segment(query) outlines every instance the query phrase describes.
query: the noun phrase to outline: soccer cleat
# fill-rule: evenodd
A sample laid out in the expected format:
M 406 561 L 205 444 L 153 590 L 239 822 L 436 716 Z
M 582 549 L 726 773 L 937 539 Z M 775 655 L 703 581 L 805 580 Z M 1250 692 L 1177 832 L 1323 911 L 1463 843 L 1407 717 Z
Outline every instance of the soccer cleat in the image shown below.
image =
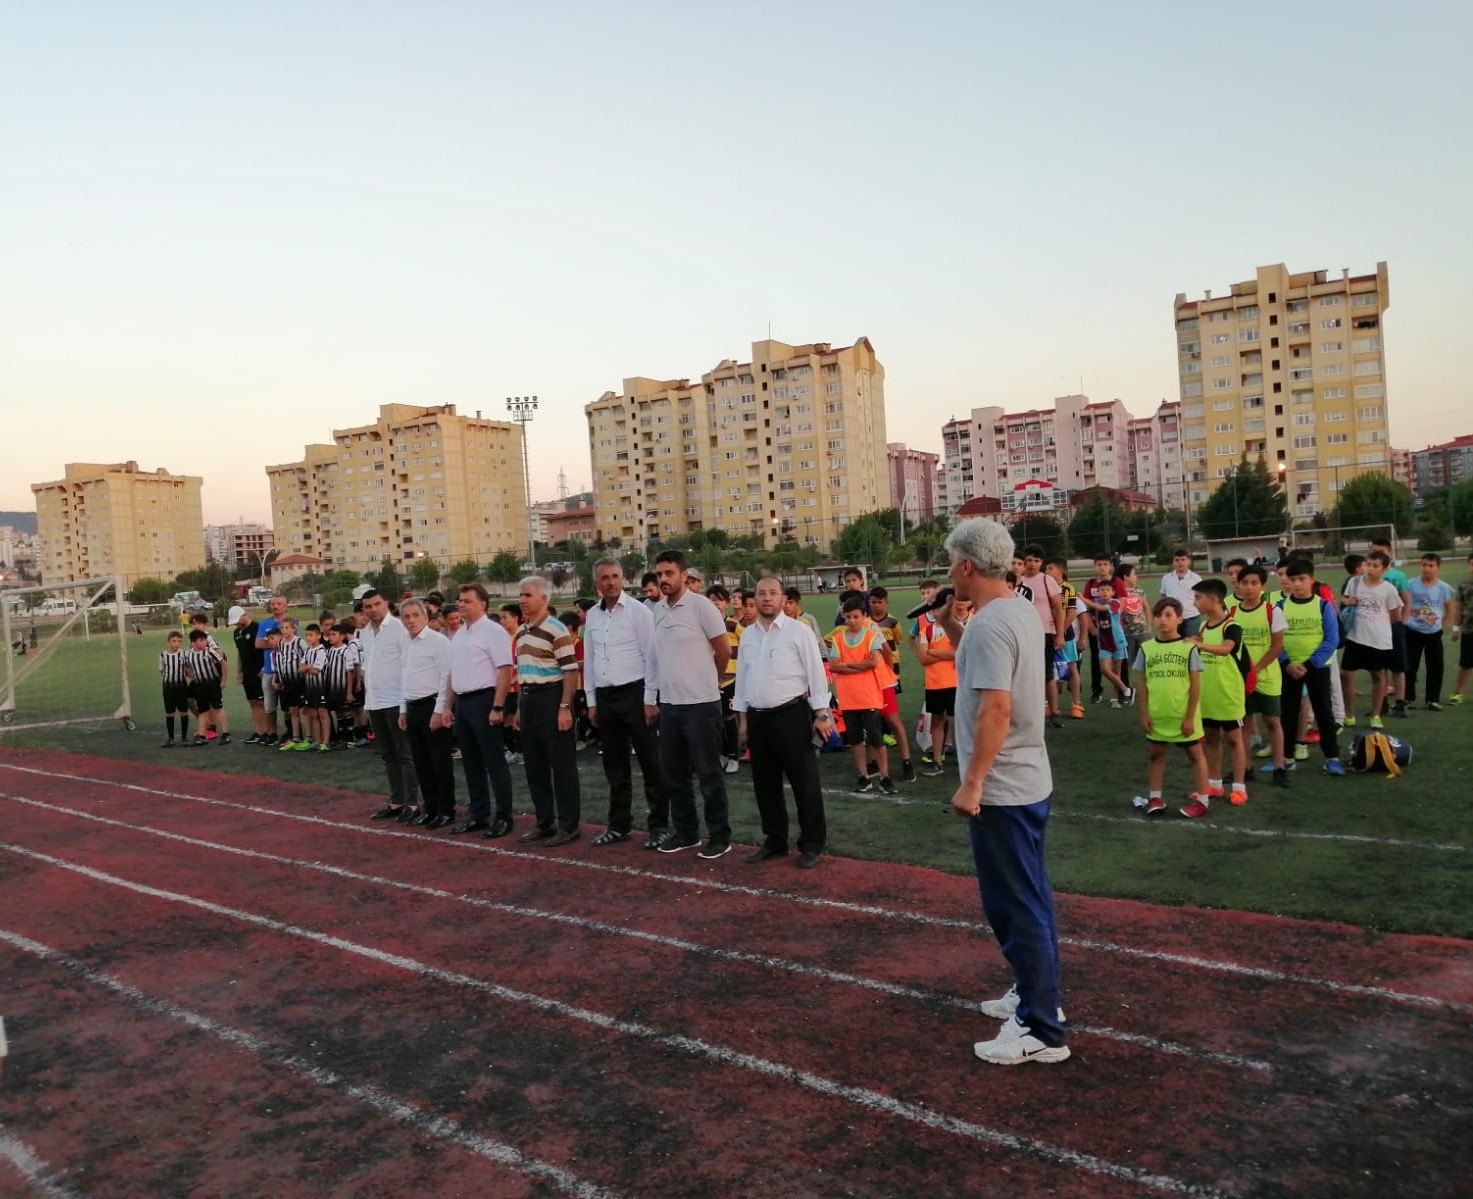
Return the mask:
M 1273 757 L 1273 751 L 1271 746 L 1265 745 L 1254 752 L 1254 757 L 1258 759 L 1268 759 Z
M 310 739 L 304 738 L 288 747 L 298 752 L 302 752 L 312 750 L 314 746 Z
M 1085 713 L 1082 704 L 1076 703 L 1072 705 L 1070 714 L 1072 719 L 1085 719 Z
M 1460 693 L 1454 693 L 1449 696 L 1448 703 L 1452 706 L 1461 706 L 1464 702 L 1464 696 Z
M 897 741 L 892 734 L 887 733 L 882 736 L 883 742 L 887 748 L 892 748 L 897 745 Z
M 1382 718 L 1378 716 L 1372 716 L 1369 721 L 1369 728 L 1377 731 L 1385 728 Z
M 324 743 L 316 746 L 316 752 L 321 753 L 331 753 L 331 748 L 328 744 Z M 309 749 L 311 748 L 310 744 L 306 747 Z
M 1309 755 L 1308 744 L 1302 742 L 1295 745 L 1293 756 L 1296 762 L 1308 761 Z
M 298 743 L 294 740 L 284 740 L 276 746 L 277 752 L 282 752 L 295 751 L 298 747 Z
M 1017 1030 L 1005 1027 L 992 1041 L 974 1043 L 974 1053 L 978 1059 L 990 1064 L 1005 1065 L 1018 1065 L 1030 1062 L 1055 1063 L 1065 1061 L 1071 1055 L 1068 1046 L 1047 1046 L 1030 1032 Z
M 902 781 L 908 782 L 912 782 L 916 781 L 916 772 L 913 764 L 908 761 L 902 762 Z
M 944 774 L 944 763 L 933 762 L 926 765 L 920 774 L 924 777 L 936 777 Z
M 1219 799 L 1224 797 L 1226 793 L 1224 787 L 1221 786 L 1213 787 L 1209 785 L 1208 792 L 1208 797 L 1209 801 L 1213 799 Z
M 1341 728 L 1354 728 L 1357 724 L 1357 718 L 1353 715 L 1347 713 L 1341 724 Z
M 244 744 L 252 745 L 259 744 L 261 740 L 261 735 L 253 733 L 253 735 L 245 739 Z
M 1209 803 L 1194 793 L 1188 803 L 1178 809 L 1182 815 L 1190 819 L 1197 819 L 1205 817 L 1209 814 Z
M 1323 769 L 1325 773 L 1337 777 L 1344 777 L 1346 772 L 1341 762 L 1337 759 L 1328 759 L 1325 763 Z
M 1287 768 L 1274 768 L 1272 776 L 1272 784 L 1277 787 L 1286 789 L 1290 787 L 1289 772 Z
M 1165 810 L 1166 806 L 1164 799 L 1158 796 L 1153 796 L 1149 800 L 1146 806 L 1145 811 L 1148 816 L 1159 814 Z
M 1434 701 L 1425 703 L 1425 710 L 1435 712 L 1440 712 L 1442 709 L 1442 705 Z
M 921 763 L 928 766 L 934 763 L 933 751 L 930 748 L 923 751 L 921 758 Z
M 1248 797 L 1246 789 L 1240 788 L 1234 788 L 1230 794 L 1230 803 L 1235 806 L 1241 806 L 1247 803 Z
M 851 789 L 852 793 L 859 794 L 871 794 L 877 789 L 868 777 L 858 776 L 855 784 Z

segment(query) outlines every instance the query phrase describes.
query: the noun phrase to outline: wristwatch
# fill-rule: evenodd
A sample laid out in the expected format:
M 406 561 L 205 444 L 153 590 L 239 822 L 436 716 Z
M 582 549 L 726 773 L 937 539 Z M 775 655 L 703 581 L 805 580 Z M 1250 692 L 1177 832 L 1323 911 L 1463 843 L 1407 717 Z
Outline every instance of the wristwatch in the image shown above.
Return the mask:
M 504 712 L 504 705 L 494 705 L 491 709 L 492 712 Z
M 561 703 L 559 706 L 561 710 L 570 710 L 570 705 L 566 703 Z

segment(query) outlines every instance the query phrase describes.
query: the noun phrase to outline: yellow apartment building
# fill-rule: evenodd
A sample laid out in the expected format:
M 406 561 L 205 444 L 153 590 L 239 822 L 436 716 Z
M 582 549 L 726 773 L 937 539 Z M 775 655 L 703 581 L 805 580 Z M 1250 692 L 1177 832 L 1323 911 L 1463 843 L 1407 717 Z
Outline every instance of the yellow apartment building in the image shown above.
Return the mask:
M 1263 456 L 1284 481 L 1294 519 L 1306 519 L 1334 505 L 1339 489 L 1362 472 L 1391 472 L 1383 323 L 1390 296 L 1387 264 L 1379 262 L 1374 273 L 1352 275 L 1349 270 L 1290 273 L 1282 264 L 1260 267 L 1254 279 L 1232 285 L 1227 295 L 1188 301 L 1184 293 L 1176 295 L 1174 313 L 1180 384 L 1184 461 L 1190 506 L 1199 506 L 1244 453 Z
M 884 371 L 868 338 L 837 349 L 827 342 L 792 345 L 769 339 L 752 343 L 750 361 L 724 360 L 694 383 L 681 379 L 625 378 L 621 394 L 607 393 L 586 407 L 598 537 L 606 543 L 638 546 L 701 529 L 721 529 L 732 535 L 760 534 L 768 545 L 788 539 L 826 547 L 857 516 L 890 506 L 885 424 Z
M 141 578 L 171 579 L 182 572 L 203 567 L 206 555 L 200 476 L 176 476 L 161 468 L 152 472 L 140 470 L 137 461 L 114 464 L 66 463 L 64 479 L 30 485 L 35 498 L 42 549 L 40 565 L 43 582 L 54 583 L 121 574 L 127 587 Z
M 523 553 L 529 541 L 520 425 L 457 414 L 454 404 L 426 407 L 391 403 L 381 407 L 376 423 L 332 431 L 333 444 L 307 444 L 300 462 L 267 467 L 276 545 L 284 554 L 302 553 L 323 559 L 325 569 L 376 570 L 387 556 L 399 566 L 425 555 L 443 567 L 468 559 L 483 565 L 503 549 Z

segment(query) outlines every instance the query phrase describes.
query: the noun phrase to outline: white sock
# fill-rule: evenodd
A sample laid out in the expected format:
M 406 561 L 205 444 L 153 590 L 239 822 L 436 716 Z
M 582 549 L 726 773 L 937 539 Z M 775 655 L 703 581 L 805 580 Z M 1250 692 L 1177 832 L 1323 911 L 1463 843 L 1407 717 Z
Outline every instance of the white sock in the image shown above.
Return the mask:
M 1209 790 L 1221 790 L 1223 785 L 1223 780 L 1219 778 L 1217 779 L 1209 779 Z

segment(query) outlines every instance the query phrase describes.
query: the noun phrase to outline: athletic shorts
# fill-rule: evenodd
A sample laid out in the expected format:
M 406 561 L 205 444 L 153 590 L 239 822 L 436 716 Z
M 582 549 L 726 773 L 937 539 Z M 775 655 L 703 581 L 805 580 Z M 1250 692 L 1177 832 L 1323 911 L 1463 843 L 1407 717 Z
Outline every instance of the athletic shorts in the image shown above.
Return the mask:
M 1246 711 L 1249 716 L 1256 715 L 1277 718 L 1281 711 L 1280 695 L 1267 695 L 1258 690 L 1245 696 Z
M 304 706 L 305 684 L 303 676 L 297 676 L 289 679 L 279 676 L 281 683 L 279 694 L 279 705 L 283 708 L 298 708 Z
M 887 716 L 892 714 L 899 715 L 899 707 L 897 693 L 898 685 L 894 687 L 887 687 L 882 690 L 884 701 L 881 715 Z
M 241 684 L 247 700 L 251 702 L 261 702 L 263 698 L 262 680 L 260 675 L 248 675 L 242 677 Z
M 1395 654 L 1394 649 L 1380 649 L 1369 647 L 1353 640 L 1346 643 L 1339 668 L 1347 672 L 1394 670 Z
M 1149 744 L 1157 744 L 1167 746 L 1175 745 L 1185 750 L 1202 744 L 1201 740 L 1184 741 L 1166 740 L 1152 737 L 1148 737 L 1147 740 Z
M 194 701 L 198 714 L 223 708 L 221 683 L 217 680 L 197 680 L 189 687 L 189 696 Z
M 279 706 L 279 694 L 274 685 L 275 675 L 263 675 L 260 683 L 264 708 L 267 713 L 274 713 L 278 711 Z
M 1077 641 L 1071 638 L 1066 640 L 1062 651 L 1063 659 L 1066 664 L 1077 664 L 1079 661 L 1079 651 Z
M 1232 730 L 1241 729 L 1245 722 L 1241 719 L 1217 719 L 1202 717 L 1203 729 Z
M 955 715 L 956 688 L 926 689 L 924 697 L 924 711 L 933 716 L 941 716 L 950 717 Z
M 1407 669 L 1406 626 L 1401 621 L 1392 624 L 1392 658 L 1391 663 L 1387 668 L 1396 673 L 1406 673 Z
M 166 714 L 188 711 L 189 695 L 189 686 L 186 682 L 176 684 L 164 684 L 162 688 L 163 702 Z
M 844 710 L 843 715 L 845 726 L 843 737 L 845 746 L 853 746 L 867 744 L 871 747 L 878 748 L 883 746 L 883 728 L 881 711 L 877 709 L 868 710 Z
M 305 708 L 320 709 L 327 707 L 327 693 L 324 681 L 319 677 L 303 677 L 300 706 Z

